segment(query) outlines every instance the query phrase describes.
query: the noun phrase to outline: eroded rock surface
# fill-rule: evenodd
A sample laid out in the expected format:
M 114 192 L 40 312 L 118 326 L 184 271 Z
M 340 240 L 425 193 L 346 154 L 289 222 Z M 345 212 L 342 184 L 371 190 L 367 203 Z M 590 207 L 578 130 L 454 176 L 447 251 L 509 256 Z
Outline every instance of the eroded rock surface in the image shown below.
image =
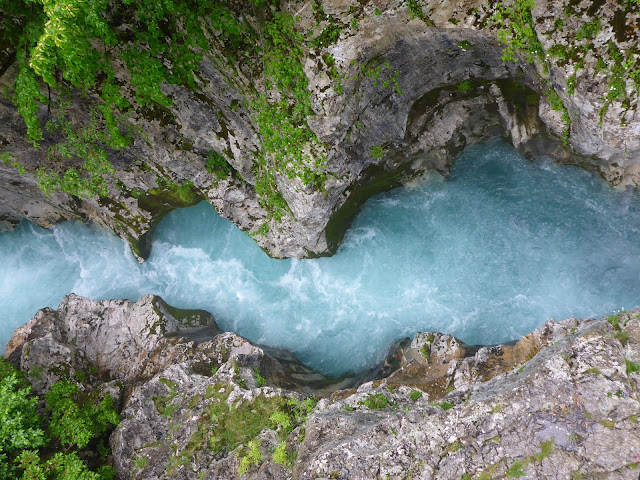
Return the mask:
M 620 87 L 624 96 L 605 107 L 616 51 L 633 53 L 639 43 L 637 23 L 640 16 L 634 2 L 536 1 L 532 12 L 536 33 L 544 48 L 558 54 L 549 58 L 548 67 L 523 61 L 505 62 L 502 58 L 504 46 L 497 39 L 498 26 L 491 20 L 498 2 L 478 0 L 420 2 L 424 18 L 413 16 L 404 0 L 365 2 L 331 0 L 320 2 L 326 16 L 318 16 L 310 2 L 284 1 L 279 8 L 297 15 L 297 28 L 313 40 L 329 27 L 338 32 L 335 41 L 306 46 L 304 62 L 314 113 L 307 122 L 327 153 L 327 180 L 322 190 L 303 185 L 299 179 L 276 173 L 275 181 L 290 210 L 281 220 L 271 219 L 256 195 L 255 152 L 260 152 L 262 141 L 248 98 L 264 83 L 260 73 L 224 61 L 224 43 L 215 39 L 200 66 L 196 90 L 166 85 L 163 90 L 173 101 L 173 106 L 134 112 L 128 121 L 145 133 L 130 147 L 114 154 L 112 160 L 117 170 L 108 197 L 79 199 L 60 194 L 45 198 L 38 189 L 32 173 L 45 161 L 46 140 L 41 150 L 34 150 L 25 139 L 25 125 L 7 98 L 0 100 L 0 145 L 27 167 L 28 173 L 19 176 L 13 168 L 0 163 L 0 228 L 8 228 L 24 217 L 46 227 L 62 219 L 81 218 L 105 225 L 127 240 L 140 260 L 149 255 L 153 227 L 170 210 L 206 199 L 224 216 L 254 235 L 255 240 L 273 257 L 304 257 L 334 252 L 359 205 L 373 193 L 396 186 L 427 170 L 448 171 L 457 153 L 468 144 L 498 135 L 505 136 L 520 150 L 531 155 L 547 154 L 557 160 L 596 170 L 613 185 L 640 185 L 640 117 L 637 108 L 637 87 L 629 80 Z M 220 180 L 206 169 L 206 156 L 213 150 L 224 153 L 236 173 Z M 11 55 L 4 55 L 0 87 L 10 87 L 16 74 Z M 552 91 L 564 103 L 571 125 L 548 102 Z M 185 181 L 193 182 L 193 190 L 184 198 L 166 185 L 180 185 Z M 577 37 L 584 24 L 598 20 L 598 31 L 591 37 Z M 249 23 L 257 23 L 250 12 L 241 13 Z M 573 91 L 566 86 L 575 78 Z M 87 119 L 79 113 L 79 124 Z
M 470 347 L 451 336 L 435 332 L 421 333 L 396 345 L 378 371 L 387 376 L 345 389 L 298 363 L 293 355 L 259 347 L 232 333 L 220 333 L 207 312 L 173 309 L 156 296 L 146 296 L 135 302 L 113 300 L 96 302 L 73 295 L 64 298 L 58 310 L 44 309 L 14 334 L 6 355 L 26 373 L 38 393 L 45 393 L 55 380 L 66 377 L 85 388 L 101 388 L 119 399 L 122 421 L 111 436 L 112 459 L 120 478 L 151 479 L 388 479 L 589 478 L 636 479 L 640 460 L 640 309 L 597 320 L 568 319 L 561 322 L 550 321 L 515 343 L 488 347 Z

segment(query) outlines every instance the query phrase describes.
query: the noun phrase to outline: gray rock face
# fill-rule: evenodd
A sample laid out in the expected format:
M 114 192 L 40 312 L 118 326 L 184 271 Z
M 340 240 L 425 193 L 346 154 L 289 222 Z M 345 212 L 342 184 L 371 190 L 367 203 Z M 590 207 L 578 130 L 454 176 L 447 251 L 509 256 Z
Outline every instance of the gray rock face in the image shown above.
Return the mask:
M 638 44 L 638 30 L 631 27 L 639 12 L 612 0 L 597 3 L 595 11 L 584 1 L 537 2 L 533 12 L 537 35 L 545 48 L 578 45 L 585 56 L 579 69 L 573 61 L 550 61 L 548 73 L 539 65 L 502 61 L 503 46 L 496 39 L 496 28 L 489 20 L 497 8 L 494 1 L 470 0 L 454 3 L 423 1 L 424 21 L 411 17 L 405 1 L 392 0 L 366 4 L 334 0 L 321 3 L 341 31 L 335 43 L 307 50 L 304 65 L 315 115 L 307 120 L 327 152 L 329 176 L 322 192 L 279 174 L 276 182 L 291 211 L 280 221 L 270 220 L 256 197 L 253 152 L 260 151 L 262 141 L 246 99 L 262 79 L 218 61 L 219 47 L 213 45 L 201 64 L 196 91 L 172 85 L 163 89 L 174 100 L 171 109 L 134 114 L 129 121 L 145 134 L 111 159 L 117 169 L 108 198 L 74 199 L 62 194 L 44 198 L 37 188 L 32 172 L 45 161 L 43 149 L 35 151 L 24 139 L 24 125 L 9 100 L 0 100 L 0 145 L 23 162 L 29 173 L 20 176 L 10 167 L 0 165 L 0 228 L 9 228 L 24 217 L 46 227 L 62 219 L 77 218 L 98 222 L 129 241 L 140 260 L 149 254 L 153 228 L 166 212 L 204 198 L 242 229 L 254 234 L 265 222 L 271 225 L 267 234 L 253 237 L 272 257 L 304 257 L 334 252 L 357 207 L 374 192 L 394 187 L 429 169 L 447 173 L 457 153 L 466 145 L 498 135 L 506 136 L 519 150 L 531 155 L 547 154 L 558 160 L 594 169 L 612 184 L 637 186 L 640 182 L 640 117 L 637 110 L 637 95 L 631 82 L 626 85 L 628 102 L 614 101 L 600 119 L 611 76 L 598 68 L 598 57 L 610 64 L 609 44 L 626 52 Z M 328 26 L 327 19 L 316 24 L 313 8 L 304 2 L 286 1 L 280 8 L 298 15 L 297 27 L 312 37 Z M 204 168 L 210 150 L 223 151 L 238 174 L 219 181 Z M 561 113 L 551 109 L 544 94 L 549 84 L 562 99 L 571 120 L 569 146 L 563 146 L 561 138 L 566 127 Z M 194 183 L 196 195 L 188 200 L 180 199 L 162 187 L 167 182 L 178 184 L 187 180 Z M 601 27 L 594 39 L 574 39 L 583 22 L 597 17 Z M 10 63 L 1 67 L 0 87 L 10 86 L 16 70 Z M 324 54 L 333 56 L 339 74 L 340 89 L 322 59 Z M 573 94 L 567 90 L 566 82 L 575 75 L 578 83 Z M 474 88 L 467 92 L 460 84 L 471 79 Z M 558 29 L 557 18 L 567 24 Z
M 218 333 L 212 317 L 205 312 L 174 309 L 155 296 L 145 296 L 139 301 L 92 301 L 72 295 L 63 300 L 58 310 L 44 309 L 14 334 L 6 355 L 23 370 L 40 394 L 59 378 L 70 378 L 84 388 L 101 388 L 120 400 L 122 421 L 110 438 L 119 479 L 388 479 L 583 478 L 635 479 L 640 458 L 640 310 L 597 320 L 550 321 L 515 343 L 490 347 L 470 347 L 451 336 L 434 332 L 419 333 L 412 341 L 402 341 L 390 353 L 388 364 L 396 366 L 386 377 L 341 390 L 326 387 L 329 382 L 280 352 L 278 357 L 232 333 Z M 304 400 L 315 391 L 317 403 Z

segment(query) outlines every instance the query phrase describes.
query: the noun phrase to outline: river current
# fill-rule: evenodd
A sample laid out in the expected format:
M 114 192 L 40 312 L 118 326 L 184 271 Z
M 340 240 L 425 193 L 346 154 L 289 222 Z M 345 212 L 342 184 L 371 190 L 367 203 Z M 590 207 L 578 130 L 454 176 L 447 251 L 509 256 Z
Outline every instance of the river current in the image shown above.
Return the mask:
M 337 253 L 332 258 L 272 260 L 255 243 L 206 203 L 170 213 L 157 227 L 151 258 L 140 266 L 122 240 L 98 228 L 68 221 L 46 231 L 24 220 L 15 231 L 0 234 L 0 349 L 4 348 L 13 331 L 43 306 L 56 307 L 62 296 L 71 292 L 96 299 L 127 298 L 134 300 L 147 293 L 158 294 L 175 307 L 206 309 L 213 313 L 222 329 L 231 330 L 258 343 L 289 348 L 304 362 L 326 374 L 337 375 L 364 370 L 379 361 L 392 341 L 422 331 L 449 332 L 469 344 L 493 344 L 509 341 L 529 332 L 550 318 L 599 316 L 640 305 L 640 198 L 637 193 L 616 191 L 592 174 L 576 168 L 556 165 L 545 159 L 529 162 L 499 140 L 469 147 L 460 155 L 448 179 L 433 173 L 407 186 L 370 198 L 354 221 Z

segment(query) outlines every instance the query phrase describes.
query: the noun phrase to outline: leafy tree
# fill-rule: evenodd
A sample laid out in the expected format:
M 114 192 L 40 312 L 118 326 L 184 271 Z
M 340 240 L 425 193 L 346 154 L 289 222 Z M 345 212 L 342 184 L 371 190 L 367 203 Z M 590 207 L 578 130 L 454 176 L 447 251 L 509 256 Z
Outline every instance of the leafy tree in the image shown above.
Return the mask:
M 36 410 L 38 399 L 34 397 L 30 398 L 30 387 L 22 387 L 23 383 L 17 373 L 9 371 L 13 368 L 0 357 L 0 378 L 0 478 L 12 478 L 15 472 L 14 460 L 21 450 L 42 447 L 45 443 L 45 436 L 43 431 L 40 427 L 40 422 Z
M 252 88 L 245 93 L 256 114 L 256 121 L 263 139 L 263 148 L 256 161 L 257 191 L 261 203 L 273 218 L 280 219 L 288 208 L 275 183 L 274 171 L 298 178 L 306 185 L 322 188 L 326 177 L 326 158 L 321 144 L 306 123 L 307 117 L 313 114 L 307 80 L 301 62 L 307 40 L 296 28 L 292 14 L 279 12 L 277 0 L 252 0 L 248 3 L 228 0 L 3 0 L 0 4 L 0 41 L 15 51 L 18 71 L 12 100 L 25 121 L 28 137 L 36 147 L 46 140 L 49 162 L 37 172 L 37 179 L 45 194 L 60 191 L 81 197 L 108 194 L 108 176 L 113 172 L 108 153 L 129 146 L 134 128 L 125 119 L 132 111 L 145 115 L 171 107 L 171 99 L 163 91 L 162 84 L 180 84 L 194 90 L 202 51 L 212 51 L 211 44 L 217 42 L 221 54 L 220 65 L 230 65 L 234 71 L 243 61 L 250 70 L 264 70 L 264 91 Z M 78 105 L 78 96 L 90 107 L 86 117 L 71 116 L 71 105 Z M 17 159 L 5 158 L 3 162 L 21 168 Z M 243 17 L 245 12 L 253 14 L 250 21 Z M 62 137 L 62 141 L 52 144 L 53 139 Z M 224 168 L 216 175 L 225 176 Z
M 170 98 L 163 93 L 161 84 L 165 82 L 195 87 L 194 73 L 208 44 L 208 38 L 221 29 L 220 39 L 230 52 L 243 50 L 246 43 L 244 29 L 225 5 L 227 0 L 115 0 L 1 0 L 0 5 L 0 41 L 14 50 L 18 71 L 12 100 L 25 121 L 28 137 L 36 147 L 44 140 L 45 131 L 62 133 L 64 140 L 48 149 L 51 166 L 40 171 L 38 178 L 46 194 L 58 190 L 79 196 L 106 194 L 105 175 L 112 171 L 107 155 L 107 151 L 127 147 L 130 142 L 130 129 L 121 117 L 134 108 L 172 105 Z M 83 96 L 92 107 L 90 125 L 83 129 L 70 124 L 71 94 Z M 116 63 L 124 62 L 128 84 L 116 78 Z M 51 90 L 57 91 L 62 100 L 54 105 L 51 101 Z M 47 104 L 47 122 L 43 129 L 41 107 Z M 51 109 L 57 109 L 55 116 L 48 115 Z M 48 95 L 42 90 L 45 85 Z
M 114 480 L 114 470 L 108 466 L 103 466 L 94 472 L 82 461 L 75 450 L 84 448 L 97 438 L 103 437 L 112 426 L 120 422 L 112 399 L 109 395 L 101 401 L 94 395 L 83 392 L 75 385 L 67 381 L 56 382 L 45 397 L 50 415 L 48 426 L 42 421 L 37 412 L 38 397 L 31 394 L 31 388 L 24 376 L 0 356 L 0 478 L 10 480 Z M 44 430 L 59 441 L 50 442 Z M 104 449 L 99 443 L 96 450 L 102 454 Z
M 120 420 L 119 416 L 115 409 L 112 397 L 109 395 L 99 403 L 88 401 L 82 402 L 78 401 L 78 387 L 68 381 L 60 381 L 53 385 L 45 397 L 47 407 L 51 412 L 49 427 L 52 434 L 60 439 L 61 444 L 67 446 L 75 445 L 81 449 L 86 447 L 93 438 L 103 435 L 112 425 L 117 426 Z
M 37 452 L 32 450 L 23 451 L 18 459 L 20 466 L 24 472 L 21 480 L 101 480 L 103 477 L 98 473 L 90 471 L 86 465 L 78 456 L 75 452 L 69 453 L 58 452 L 51 458 L 43 463 Z

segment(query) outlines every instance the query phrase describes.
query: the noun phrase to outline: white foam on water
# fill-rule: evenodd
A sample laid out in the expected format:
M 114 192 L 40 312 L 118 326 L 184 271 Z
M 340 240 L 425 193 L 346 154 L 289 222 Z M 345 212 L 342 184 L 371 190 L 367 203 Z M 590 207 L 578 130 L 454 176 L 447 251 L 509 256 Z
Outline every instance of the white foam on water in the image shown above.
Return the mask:
M 325 373 L 338 375 L 371 367 L 383 357 L 392 341 L 425 330 L 450 332 L 470 344 L 493 344 L 509 341 L 531 331 L 549 318 L 604 315 L 622 307 L 631 308 L 640 303 L 640 200 L 636 192 L 618 192 L 587 171 L 552 164 L 546 159 L 530 163 L 501 142 L 494 141 L 465 149 L 448 179 L 432 174 L 403 187 L 370 199 L 356 218 L 336 256 L 309 260 L 274 260 L 267 257 L 254 242 L 206 204 L 170 213 L 157 228 L 151 258 L 140 266 L 124 242 L 108 232 L 71 221 L 45 231 L 25 221 L 13 232 L 0 234 L 0 347 L 8 341 L 13 330 L 44 306 L 56 307 L 62 296 L 71 292 L 97 299 L 124 298 L 136 300 L 145 293 L 157 293 L 175 307 L 208 309 L 222 326 L 258 342 L 292 349 L 302 361 Z

